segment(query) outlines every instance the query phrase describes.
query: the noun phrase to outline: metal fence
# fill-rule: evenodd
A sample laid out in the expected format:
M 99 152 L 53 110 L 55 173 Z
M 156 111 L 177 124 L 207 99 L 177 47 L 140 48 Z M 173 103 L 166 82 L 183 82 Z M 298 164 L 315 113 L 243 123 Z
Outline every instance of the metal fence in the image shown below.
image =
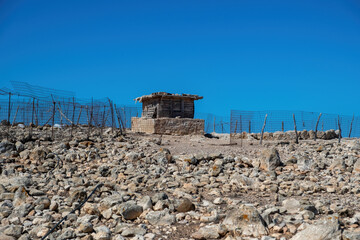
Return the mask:
M 16 82 L 12 82 L 14 89 L 4 88 L 0 89 L 0 120 L 6 120 L 7 125 L 15 125 L 20 123 L 26 126 L 56 126 L 59 128 L 65 128 L 68 126 L 86 126 L 93 128 L 101 128 L 108 127 L 124 129 L 131 127 L 131 117 L 141 115 L 141 108 L 128 106 L 116 106 L 111 99 L 107 98 L 103 99 L 82 99 L 76 98 L 72 92 L 61 91 L 52 89 L 34 86 L 26 83 Z
M 281 131 L 283 132 L 295 130 L 295 124 L 297 131 L 310 130 L 323 132 L 331 129 L 336 130 L 341 129 L 341 137 L 360 137 L 360 117 L 321 113 L 316 112 L 294 111 L 248 111 L 232 110 L 230 120 L 230 131 L 231 135 L 244 132 L 249 133 L 261 133 L 263 126 L 264 128 L 264 132 L 276 132 Z M 264 126 L 265 119 L 266 117 L 266 123 Z
M 202 119 L 206 120 L 205 121 L 205 125 L 204 130 L 206 133 L 210 133 L 214 132 L 219 133 L 230 133 L 230 118 L 216 115 L 209 113 L 196 113 L 195 118 Z

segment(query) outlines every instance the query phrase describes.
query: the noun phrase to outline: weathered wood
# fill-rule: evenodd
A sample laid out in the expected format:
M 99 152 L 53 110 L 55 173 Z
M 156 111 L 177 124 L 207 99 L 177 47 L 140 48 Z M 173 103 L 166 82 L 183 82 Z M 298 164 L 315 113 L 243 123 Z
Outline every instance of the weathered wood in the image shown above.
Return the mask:
M 52 128 L 51 133 L 52 131 L 52 136 L 51 137 L 53 141 L 54 139 L 54 128 L 55 114 L 56 103 L 53 99 L 53 112 L 52 116 L 53 114 L 52 119 Z
M 315 129 L 314 136 L 314 141 L 316 141 L 317 137 L 317 131 L 319 122 L 322 115 L 322 113 L 320 113 L 318 117 Z
M 249 120 L 249 130 L 248 132 L 250 135 L 251 131 L 251 120 Z
M 242 117 L 240 114 L 240 131 L 241 135 L 243 131 L 242 121 Z
M 114 104 L 115 110 L 116 115 L 118 120 L 120 132 L 121 136 L 123 133 L 123 125 L 121 120 L 120 115 L 116 106 L 116 104 Z
M 93 114 L 94 109 L 93 100 L 92 98 L 90 113 L 90 118 L 88 122 L 88 134 L 87 138 L 89 139 L 90 136 L 92 131 Z
M 260 145 L 262 144 L 263 137 L 264 131 L 266 124 L 266 122 L 268 114 L 266 114 L 265 117 L 263 126 L 261 132 Z
M 282 121 L 282 132 L 284 132 L 284 121 Z
M 216 127 L 215 129 L 216 126 L 215 125 L 216 119 L 214 115 L 213 129 L 213 132 L 216 132 Z
M 73 96 L 73 105 L 72 118 L 72 122 L 70 134 L 71 138 L 73 137 L 73 132 L 75 120 L 75 111 L 76 107 L 75 103 L 75 99 Z
M 60 123 L 61 127 L 63 124 L 62 123 L 62 119 L 63 115 L 61 113 L 60 115 Z M 62 106 L 61 105 L 61 102 L 58 102 L 58 107 Z
M 194 99 L 178 98 L 168 98 L 165 96 L 157 96 L 159 97 L 147 99 L 142 101 L 143 107 L 143 112 L 142 117 L 156 118 L 169 117 L 194 118 Z
M 9 91 L 9 95 L 8 108 L 8 123 L 10 124 L 11 109 L 11 94 Z
M 111 120 L 112 124 L 111 122 L 112 126 L 112 134 L 114 131 L 114 123 L 115 123 L 113 108 L 112 101 L 108 98 L 110 110 L 111 110 Z
M 295 142 L 296 144 L 300 143 L 298 141 L 298 136 L 297 127 L 296 123 L 295 114 L 293 114 L 294 125 L 295 133 L 295 137 L 296 137 Z
M 73 124 L 75 121 L 75 113 L 76 107 L 75 103 L 75 99 L 73 96 L 73 105 L 72 120 Z
M 80 106 L 80 111 L 78 116 L 76 125 L 80 124 L 79 123 L 80 118 L 81 116 L 82 110 L 82 106 Z
M 62 117 L 63 117 L 73 125 L 73 122 L 68 118 L 66 116 L 62 111 L 60 107 L 61 106 L 58 106 L 58 110 Z
M 20 106 L 18 106 L 13 120 L 12 125 L 14 125 L 17 115 L 18 111 Z
M 353 123 L 354 121 L 354 113 L 352 119 L 350 126 L 349 134 L 348 136 L 350 139 L 351 136 Z
M 39 111 L 39 100 L 37 100 L 35 112 L 35 123 L 38 127 L 39 123 L 39 115 L 38 117 Z
M 33 125 L 34 121 L 34 117 L 35 105 L 35 98 L 33 98 L 32 105 L 32 118 L 31 122 Z
M 341 137 L 342 139 L 341 133 L 341 129 L 340 118 L 338 114 L 338 127 L 339 131 L 338 142 L 339 144 L 341 141 Z

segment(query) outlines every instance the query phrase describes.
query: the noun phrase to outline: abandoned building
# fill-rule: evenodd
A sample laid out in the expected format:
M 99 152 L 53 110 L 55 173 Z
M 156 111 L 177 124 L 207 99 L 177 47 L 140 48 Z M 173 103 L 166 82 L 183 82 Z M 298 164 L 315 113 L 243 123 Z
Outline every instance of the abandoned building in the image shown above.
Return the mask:
M 195 111 L 194 102 L 196 100 L 202 99 L 203 97 L 197 95 L 183 94 L 172 94 L 164 92 L 158 92 L 136 98 L 135 101 L 142 103 L 142 117 L 140 118 L 136 117 L 132 118 L 132 131 L 153 134 L 173 134 L 177 135 L 198 134 L 204 134 L 204 120 L 198 119 L 193 119 Z

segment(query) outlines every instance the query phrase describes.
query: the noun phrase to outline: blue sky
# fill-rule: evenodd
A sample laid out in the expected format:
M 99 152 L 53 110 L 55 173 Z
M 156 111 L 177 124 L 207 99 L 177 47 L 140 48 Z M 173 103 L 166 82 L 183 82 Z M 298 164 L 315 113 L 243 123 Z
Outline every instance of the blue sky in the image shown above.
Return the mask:
M 254 110 L 300 110 L 353 115 L 360 115 L 360 2 L 356 0 L 292 1 L 267 0 L 231 1 L 103 1 L 79 0 L 75 1 L 19 0 L 0 0 L 0 86 L 10 86 L 10 80 L 22 81 L 41 86 L 72 91 L 80 98 L 98 98 L 109 97 L 119 104 L 132 105 L 135 97 L 159 91 L 198 94 L 205 97 L 195 104 L 198 112 L 227 116 L 231 109 Z

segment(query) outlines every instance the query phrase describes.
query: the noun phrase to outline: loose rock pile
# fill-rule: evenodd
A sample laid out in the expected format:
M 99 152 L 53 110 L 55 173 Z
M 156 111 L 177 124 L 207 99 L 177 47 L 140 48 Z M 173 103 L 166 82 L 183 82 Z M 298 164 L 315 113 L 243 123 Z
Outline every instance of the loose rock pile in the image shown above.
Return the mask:
M 210 145 L 205 137 L 195 137 L 199 144 L 198 153 L 183 152 L 175 155 L 177 145 L 192 146 L 196 143 L 174 141 L 170 135 L 164 140 L 157 136 L 145 136 L 129 134 L 123 137 L 109 130 L 101 136 L 95 133 L 88 138 L 86 129 L 78 128 L 73 137 L 52 141 L 46 129 L 33 129 L 31 137 L 28 129 L 12 127 L 8 139 L 3 137 L 0 146 L 0 239 L 41 239 L 66 215 L 65 221 L 46 238 L 49 239 L 92 239 L 99 240 L 116 239 L 231 239 L 291 240 L 360 239 L 360 159 L 360 144 L 358 140 L 344 140 L 339 144 L 334 140 L 302 141 L 298 145 L 291 142 L 272 141 L 260 146 L 256 142 L 237 146 L 225 147 Z M 84 204 L 81 209 L 72 213 L 100 183 L 104 184 Z M 5 127 L 2 132 L 9 131 Z

